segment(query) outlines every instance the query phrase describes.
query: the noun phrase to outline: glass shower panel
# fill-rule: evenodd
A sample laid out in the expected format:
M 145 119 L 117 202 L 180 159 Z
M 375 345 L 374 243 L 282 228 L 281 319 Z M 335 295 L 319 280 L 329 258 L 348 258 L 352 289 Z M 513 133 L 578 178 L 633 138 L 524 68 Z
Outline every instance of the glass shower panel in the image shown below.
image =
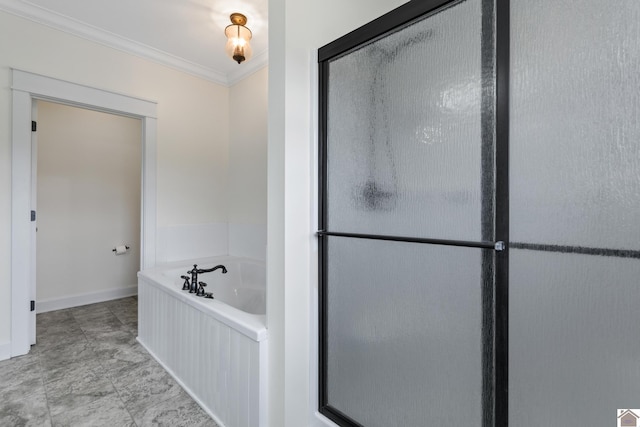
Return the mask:
M 615 425 L 616 408 L 637 408 L 640 401 L 640 371 L 639 367 L 640 343 L 638 332 L 640 321 L 640 295 L 638 288 L 640 273 L 640 261 L 636 259 L 555 253 L 511 249 L 510 258 L 510 294 L 509 411 L 510 425 L 527 427 L 552 426 L 600 426 Z
M 412 426 L 440 426 L 457 425 L 463 419 L 474 425 L 482 425 L 482 381 L 482 249 L 439 246 L 335 237 L 328 237 L 329 251 L 327 297 L 327 395 L 329 404 L 367 427 Z
M 454 5 L 398 31 L 330 62 L 329 71 L 327 154 L 328 229 L 332 231 L 467 240 L 481 240 L 481 107 L 483 84 L 481 53 L 482 17 L 480 0 L 467 0 Z M 485 90 L 493 87 L 493 75 L 486 75 Z
M 510 161 L 510 189 L 511 237 L 513 241 L 603 248 L 640 249 L 640 72 L 640 2 L 636 0 L 566 2 L 554 0 L 511 0 Z

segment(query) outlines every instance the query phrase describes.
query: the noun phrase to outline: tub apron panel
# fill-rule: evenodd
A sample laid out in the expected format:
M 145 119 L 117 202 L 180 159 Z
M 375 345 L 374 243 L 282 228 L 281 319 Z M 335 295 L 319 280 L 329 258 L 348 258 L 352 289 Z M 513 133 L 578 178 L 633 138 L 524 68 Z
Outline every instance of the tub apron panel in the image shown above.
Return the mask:
M 266 427 L 266 392 L 267 340 L 264 326 L 254 331 L 248 331 L 244 328 L 233 329 L 234 321 L 222 318 L 220 313 L 208 312 L 206 306 L 197 301 L 196 296 L 185 294 L 170 283 L 160 283 L 143 272 L 139 274 L 139 333 L 138 340 L 150 353 L 212 417 L 222 427 Z

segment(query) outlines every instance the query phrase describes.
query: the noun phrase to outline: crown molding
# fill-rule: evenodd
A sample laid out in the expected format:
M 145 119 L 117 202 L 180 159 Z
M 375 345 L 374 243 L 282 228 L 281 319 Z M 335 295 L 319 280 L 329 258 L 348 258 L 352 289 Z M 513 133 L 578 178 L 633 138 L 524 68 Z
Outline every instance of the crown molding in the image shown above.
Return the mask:
M 35 5 L 26 1 L 16 0 L 0 0 L 0 10 L 67 33 L 74 35 L 93 42 L 143 58 L 224 86 L 229 86 L 244 78 L 266 65 L 268 60 L 268 53 L 265 51 L 244 64 L 243 69 L 226 75 L 220 72 L 193 62 L 118 35 L 75 19 Z
M 238 66 L 238 70 L 227 74 L 227 81 L 228 86 L 234 85 L 245 78 L 260 70 L 268 65 L 268 50 L 264 51 L 259 54 L 255 55 L 249 60 Z

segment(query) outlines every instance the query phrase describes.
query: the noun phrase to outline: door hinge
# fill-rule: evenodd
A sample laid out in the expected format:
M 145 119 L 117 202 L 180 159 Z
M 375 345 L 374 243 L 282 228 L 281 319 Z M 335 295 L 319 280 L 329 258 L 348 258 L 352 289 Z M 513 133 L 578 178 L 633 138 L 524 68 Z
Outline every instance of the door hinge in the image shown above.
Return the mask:
M 35 302 L 36 301 L 32 300 L 30 302 L 30 311 L 35 311 Z
M 37 123 L 36 121 L 32 121 L 31 124 L 31 128 L 32 132 L 35 132 L 37 129 Z
M 37 221 L 36 220 L 36 212 L 35 210 L 31 210 L 31 222 Z

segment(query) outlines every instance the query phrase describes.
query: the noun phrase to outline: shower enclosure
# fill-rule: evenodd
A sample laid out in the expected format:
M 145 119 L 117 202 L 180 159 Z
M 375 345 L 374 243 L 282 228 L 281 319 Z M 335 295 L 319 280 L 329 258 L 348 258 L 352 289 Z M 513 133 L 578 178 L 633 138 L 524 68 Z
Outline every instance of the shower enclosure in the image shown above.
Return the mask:
M 594 0 L 584 0 L 571 5 L 549 0 L 424 0 L 411 2 L 320 49 L 320 150 L 319 154 L 320 412 L 341 426 L 447 426 L 464 421 L 477 426 L 605 425 L 615 423 L 616 409 L 640 406 L 640 263 L 640 49 L 640 4 L 627 0 L 614 7 Z

